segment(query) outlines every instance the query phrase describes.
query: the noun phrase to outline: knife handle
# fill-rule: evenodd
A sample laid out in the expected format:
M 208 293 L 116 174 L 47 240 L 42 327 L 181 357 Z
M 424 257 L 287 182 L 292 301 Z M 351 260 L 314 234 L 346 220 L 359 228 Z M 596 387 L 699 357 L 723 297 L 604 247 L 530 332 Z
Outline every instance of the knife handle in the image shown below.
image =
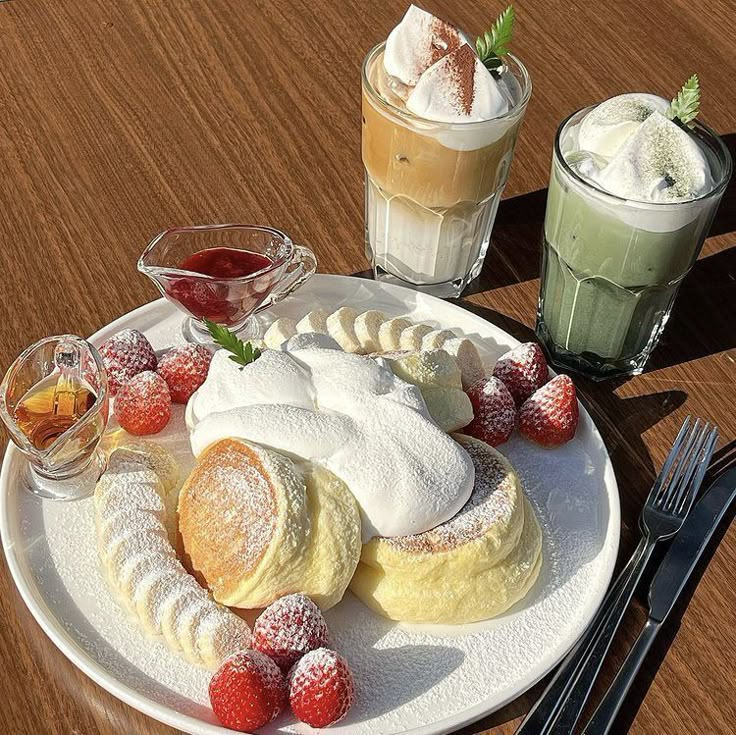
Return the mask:
M 644 552 L 633 567 L 621 591 L 609 610 L 603 623 L 572 677 L 572 683 L 564 700 L 558 710 L 554 723 L 547 730 L 548 735 L 570 735 L 574 730 L 603 664 L 614 637 L 625 614 L 657 541 L 645 540 Z
M 579 670 L 587 658 L 588 652 L 596 640 L 608 617 L 609 611 L 615 604 L 632 574 L 636 574 L 648 560 L 651 550 L 647 550 L 647 541 L 643 537 L 633 555 L 621 572 L 615 582 L 609 589 L 591 623 L 578 642 L 565 658 L 539 698 L 516 731 L 515 735 L 548 735 L 562 706 L 566 702 Z
M 646 623 L 609 688 L 583 731 L 582 735 L 608 735 L 631 686 L 661 627 L 661 623 L 657 622 L 650 618 Z

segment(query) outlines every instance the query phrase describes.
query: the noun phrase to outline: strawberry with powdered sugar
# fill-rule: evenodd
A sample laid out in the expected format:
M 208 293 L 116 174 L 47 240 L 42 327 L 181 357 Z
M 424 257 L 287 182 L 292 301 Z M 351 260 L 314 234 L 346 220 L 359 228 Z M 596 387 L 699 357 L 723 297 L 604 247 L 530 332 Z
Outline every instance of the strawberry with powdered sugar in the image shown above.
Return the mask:
M 575 386 L 567 375 L 558 375 L 539 389 L 524 403 L 519 412 L 519 430 L 523 436 L 541 446 L 551 448 L 559 446 L 569 441 L 574 437 L 579 420 L 579 409 Z
M 319 648 L 307 654 L 294 666 L 289 675 L 289 700 L 293 712 L 300 720 L 316 728 L 327 727 L 339 721 L 347 714 L 354 700 L 354 680 L 346 660 L 339 654 L 327 648 Z
M 225 727 L 241 732 L 251 732 L 267 724 L 276 718 L 287 704 L 287 689 L 285 680 L 278 666 L 266 655 L 257 651 L 248 650 L 236 653 L 225 661 L 212 678 L 209 685 L 209 696 L 214 713 Z
M 483 441 L 491 446 L 495 447 L 507 441 L 510 437 L 514 429 L 516 421 L 516 407 L 513 397 L 502 381 L 492 376 L 483 379 L 474 384 L 467 393 L 473 406 L 474 420 L 462 431 L 467 434 Z
M 130 378 L 144 371 L 155 371 L 157 366 L 157 359 L 151 344 L 142 333 L 134 329 L 125 329 L 105 341 L 99 350 L 105 368 L 107 372 L 109 389 L 112 395 L 116 395 L 120 389 Z
M 256 620 L 253 633 L 253 647 L 271 657 L 283 670 L 287 670 L 299 659 L 312 650 L 329 645 L 329 632 L 323 616 L 316 604 L 308 597 L 302 594 L 291 594 L 277 600 L 267 607 Z
M 521 406 L 534 392 L 549 380 L 549 372 L 546 360 L 540 347 L 536 343 L 528 342 L 519 345 L 501 356 L 498 360 L 493 370 L 493 375 L 504 383 L 513 397 L 517 406 Z

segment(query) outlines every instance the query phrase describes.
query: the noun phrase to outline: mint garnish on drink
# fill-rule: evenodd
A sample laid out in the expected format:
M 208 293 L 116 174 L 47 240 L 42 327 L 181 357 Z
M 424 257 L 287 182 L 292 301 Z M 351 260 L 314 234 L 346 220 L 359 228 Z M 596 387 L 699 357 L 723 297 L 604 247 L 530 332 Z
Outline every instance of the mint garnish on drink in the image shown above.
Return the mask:
M 251 342 L 244 342 L 237 337 L 232 331 L 225 327 L 205 319 L 204 321 L 207 328 L 215 343 L 219 345 L 224 349 L 232 353 L 229 357 L 230 359 L 243 367 L 253 362 L 261 356 L 261 350 L 251 344 Z
M 509 53 L 509 45 L 512 39 L 515 14 L 513 5 L 510 5 L 500 14 L 490 29 L 476 39 L 476 50 L 480 61 L 492 72 L 502 66 L 502 57 Z
M 699 79 L 697 74 L 691 76 L 672 100 L 668 109 L 665 114 L 670 119 L 681 126 L 690 129 L 694 127 L 693 122 L 699 113 L 700 95 Z

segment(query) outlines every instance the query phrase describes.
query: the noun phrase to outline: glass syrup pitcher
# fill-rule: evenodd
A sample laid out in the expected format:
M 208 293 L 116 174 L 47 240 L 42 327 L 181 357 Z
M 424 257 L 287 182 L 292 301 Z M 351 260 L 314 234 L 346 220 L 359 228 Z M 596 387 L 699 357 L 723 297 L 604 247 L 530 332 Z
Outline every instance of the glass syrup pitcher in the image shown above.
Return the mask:
M 109 400 L 106 374 L 100 355 L 91 344 L 76 335 L 62 335 L 45 338 L 27 348 L 13 363 L 0 384 L 0 416 L 13 442 L 28 460 L 27 488 L 45 498 L 69 500 L 87 496 L 91 493 L 105 465 L 104 455 L 98 447 L 108 421 Z

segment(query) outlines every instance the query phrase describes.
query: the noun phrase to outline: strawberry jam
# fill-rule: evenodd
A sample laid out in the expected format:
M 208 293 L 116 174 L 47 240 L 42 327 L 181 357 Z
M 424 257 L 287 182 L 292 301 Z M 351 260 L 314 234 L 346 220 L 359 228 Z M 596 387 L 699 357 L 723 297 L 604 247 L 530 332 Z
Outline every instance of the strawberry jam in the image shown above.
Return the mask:
M 176 301 L 195 318 L 206 319 L 227 326 L 240 325 L 264 301 L 280 278 L 283 268 L 279 267 L 267 270 L 274 262 L 265 255 L 251 251 L 226 247 L 213 247 L 190 254 L 178 266 L 179 270 L 186 271 L 192 275 L 171 276 L 164 287 L 168 296 Z M 260 275 L 253 275 L 265 269 Z
M 245 250 L 225 247 L 214 247 L 196 252 L 183 260 L 179 265 L 179 269 L 199 273 L 217 278 L 239 278 L 251 275 L 271 265 L 273 261 L 265 255 Z

